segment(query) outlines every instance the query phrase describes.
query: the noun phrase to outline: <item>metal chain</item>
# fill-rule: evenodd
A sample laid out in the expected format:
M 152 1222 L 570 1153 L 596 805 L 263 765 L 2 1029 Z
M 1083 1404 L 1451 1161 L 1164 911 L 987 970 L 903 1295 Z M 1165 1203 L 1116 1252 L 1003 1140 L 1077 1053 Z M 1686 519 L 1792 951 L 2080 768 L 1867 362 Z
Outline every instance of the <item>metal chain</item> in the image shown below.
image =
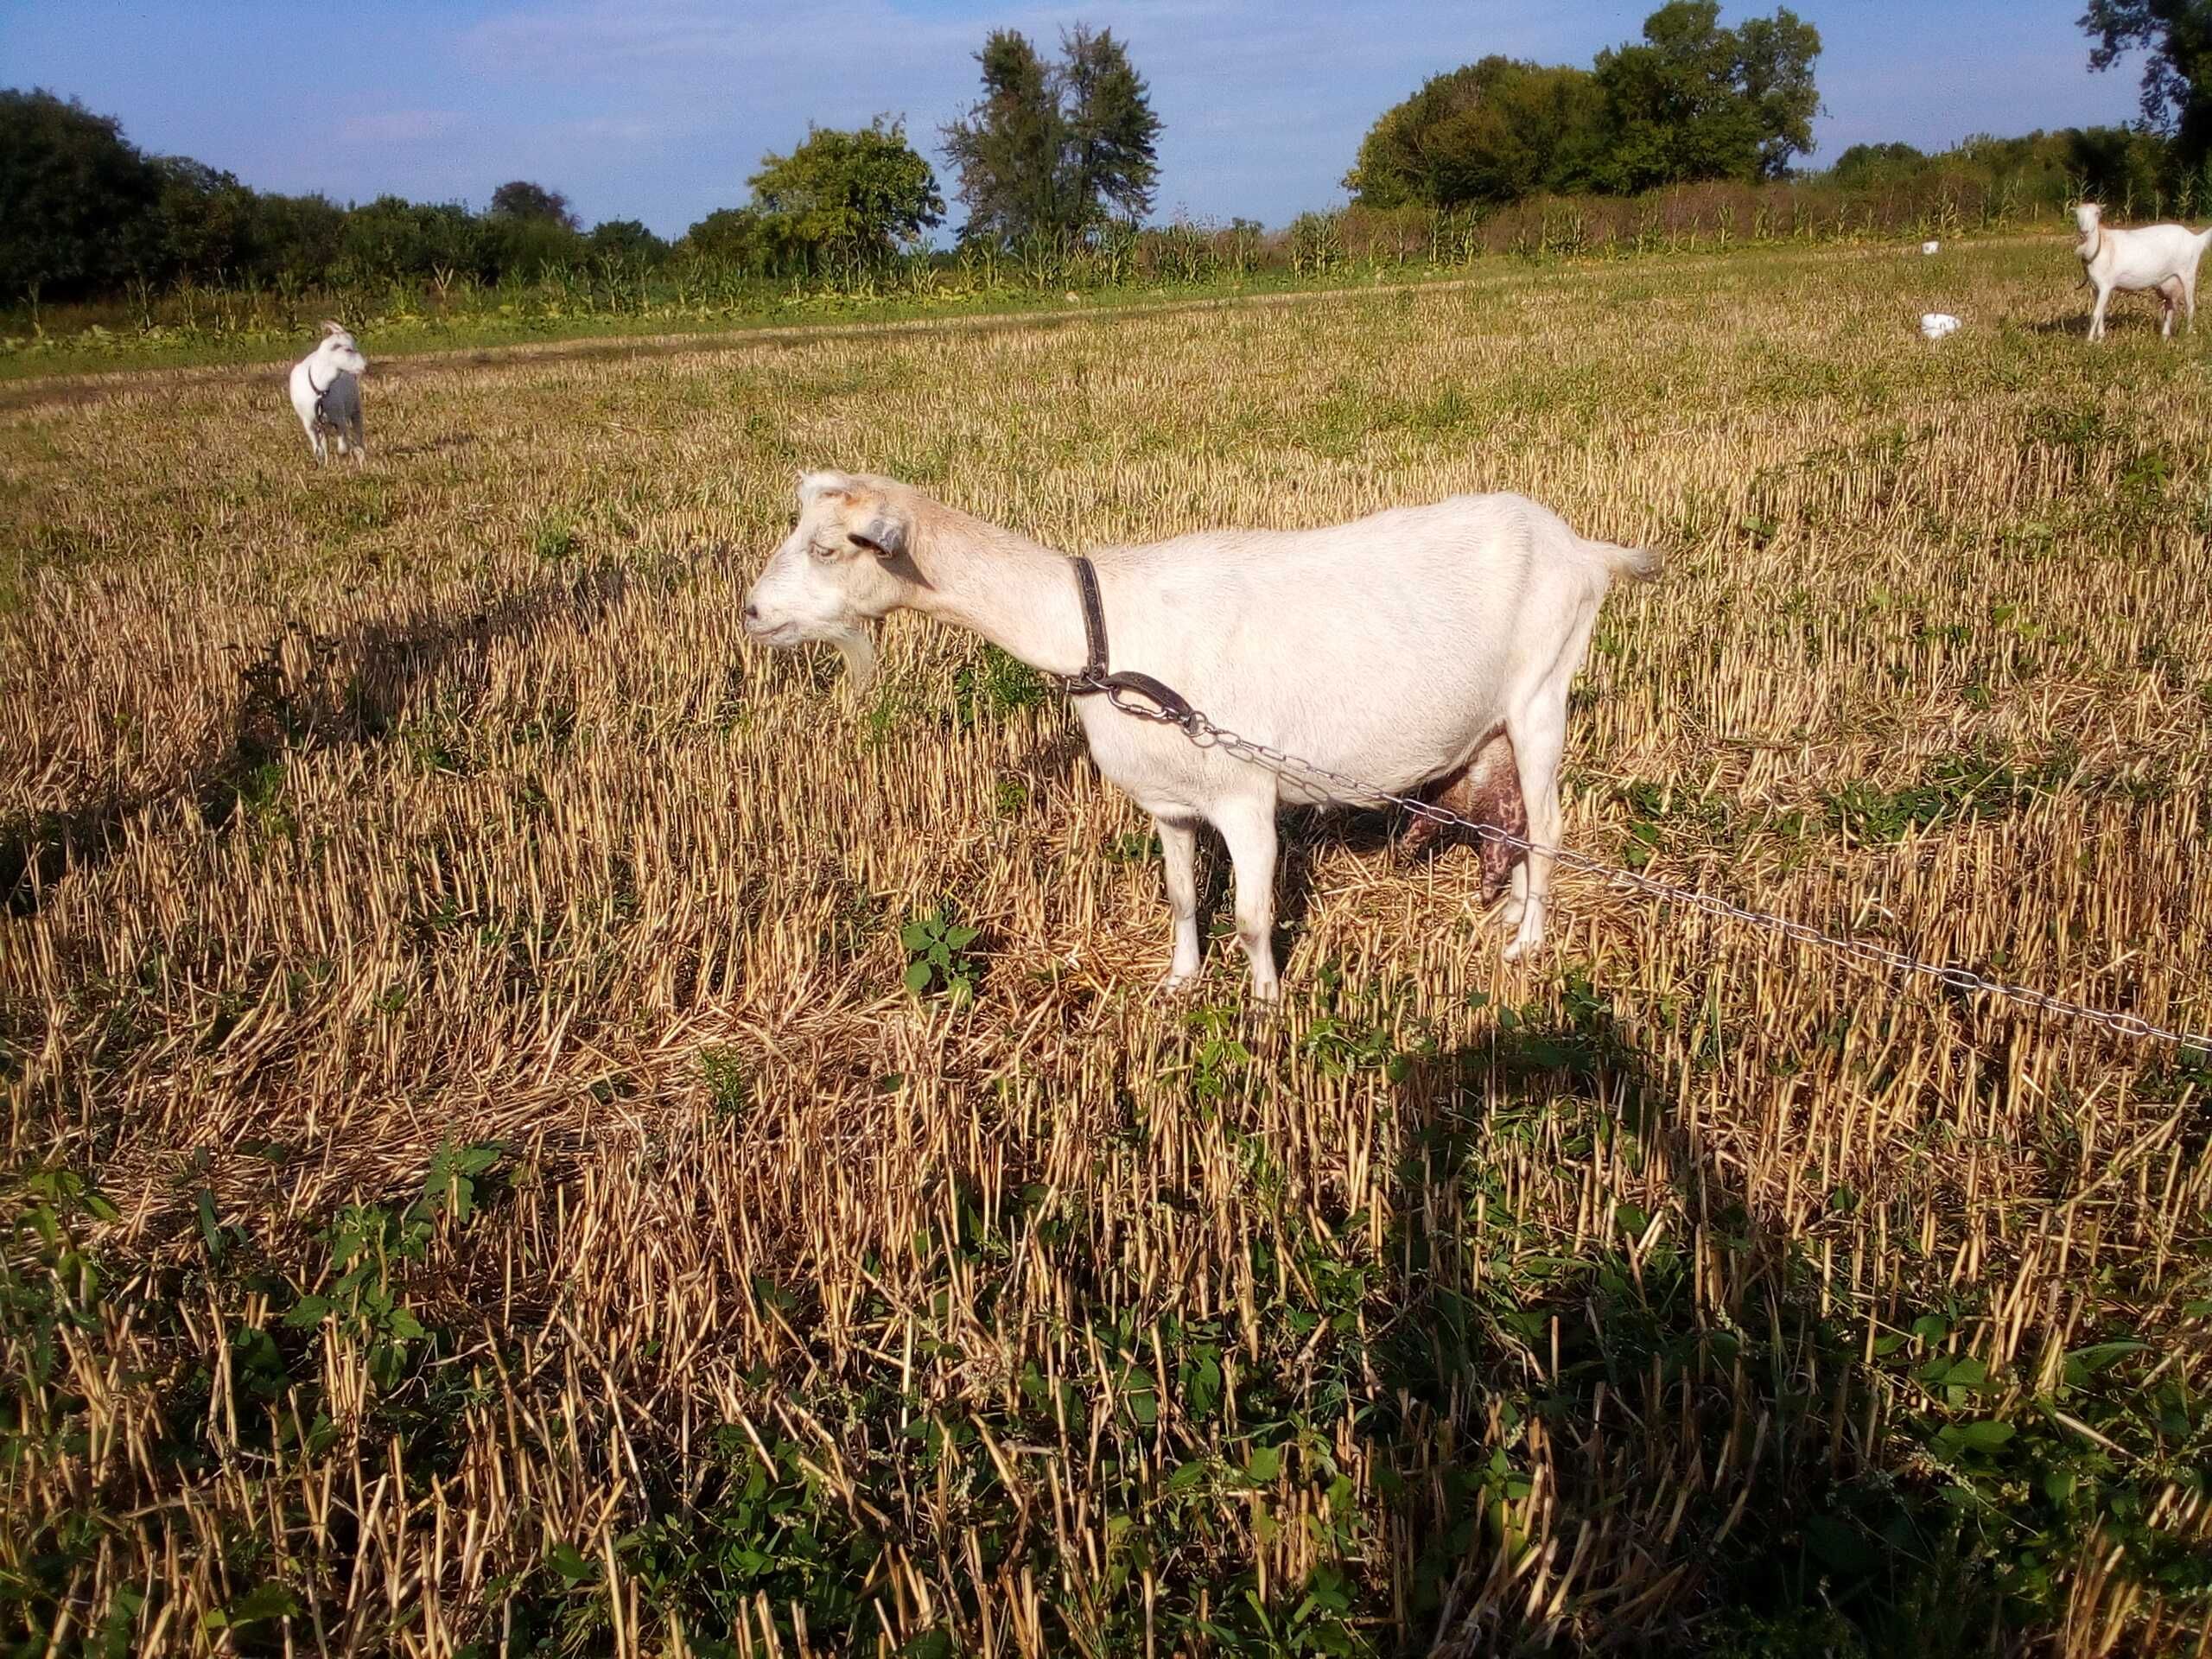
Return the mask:
M 1326 783 L 1339 798 L 1392 804 L 1440 826 L 1459 827 L 1525 853 L 1547 853 L 1560 866 L 1599 878 L 1615 892 L 1640 893 L 1664 903 L 1683 905 L 1710 916 L 1765 928 L 1801 944 L 1818 945 L 1872 966 L 1903 974 L 1929 977 L 1955 991 L 1993 995 L 2042 1012 L 2071 1018 L 2127 1038 L 2158 1040 L 2212 1057 L 2212 1036 L 2158 1025 L 2131 1013 L 2106 1009 L 2037 989 L 1986 977 L 1967 969 L 1929 962 L 1884 945 L 1828 932 L 1804 922 L 1750 908 L 1704 892 L 1656 880 L 1561 847 L 1547 849 L 1497 825 L 1480 823 L 1440 806 L 1377 786 L 1243 736 L 1217 724 L 1200 710 L 1171 711 L 1133 698 L 1127 689 L 1091 675 L 1068 676 L 1071 689 L 1103 692 L 1116 709 L 1132 716 L 1175 727 L 1200 748 L 1216 748 L 1298 782 Z

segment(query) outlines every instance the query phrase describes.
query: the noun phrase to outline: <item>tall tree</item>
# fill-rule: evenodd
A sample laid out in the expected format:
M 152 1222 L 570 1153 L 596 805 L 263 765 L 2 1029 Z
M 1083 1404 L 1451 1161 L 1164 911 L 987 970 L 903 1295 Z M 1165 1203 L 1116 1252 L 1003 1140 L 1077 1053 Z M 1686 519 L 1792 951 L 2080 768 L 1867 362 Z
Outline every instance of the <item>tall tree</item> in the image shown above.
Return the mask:
M 1563 191 L 1588 188 L 1604 100 L 1589 71 L 1537 65 L 1495 55 L 1430 79 L 1414 95 L 1384 113 L 1369 131 L 1344 183 L 1363 206 L 1387 208 L 1412 205 L 1443 207 L 1516 200 L 1540 190 Z
M 524 220 L 550 222 L 572 232 L 581 228 L 565 195 L 531 181 L 518 180 L 501 184 L 493 193 L 489 210 L 491 217 Z
M 1750 17 L 1735 31 L 1738 40 L 1737 82 L 1755 113 L 1758 127 L 1758 175 L 1766 180 L 1784 175 L 1794 156 L 1814 149 L 1810 123 L 1821 108 L 1812 67 L 1822 48 L 1817 29 L 1783 8 L 1770 17 Z
M 996 30 L 976 55 L 982 73 L 983 97 L 965 115 L 941 130 L 945 153 L 957 172 L 957 194 L 969 209 L 963 239 L 1011 241 L 1032 232 L 1057 228 L 1062 219 L 1057 199 L 1065 124 L 1046 65 L 1026 37 L 1014 30 Z
M 1820 109 L 1811 65 L 1821 48 L 1818 31 L 1785 8 L 1735 30 L 1719 27 L 1718 0 L 1672 0 L 1645 19 L 1643 41 L 1599 53 L 1593 69 L 1605 99 L 1609 134 L 1602 176 L 1608 188 L 1626 192 L 1692 180 L 1778 176 L 1794 155 L 1811 149 L 1810 119 Z
M 984 94 L 963 117 L 944 127 L 941 137 L 958 176 L 957 193 L 969 210 L 963 238 L 1011 242 L 1033 234 L 1082 233 L 1120 214 L 1133 220 L 1150 211 L 1157 175 L 1156 144 L 1161 124 L 1150 105 L 1148 88 L 1111 32 L 1078 24 L 1063 35 L 1061 62 L 1049 67 L 1026 37 L 1013 30 L 994 31 L 978 54 Z
M 825 257 L 873 258 L 888 255 L 940 222 L 944 206 L 931 167 L 907 143 L 902 123 L 879 117 L 867 128 L 847 130 L 811 128 L 805 141 L 787 156 L 768 154 L 749 181 L 753 191 L 752 207 L 769 240 L 790 250 L 802 264 L 812 265 Z
M 1065 130 L 1061 162 L 1063 185 L 1058 194 L 1068 213 L 1102 219 L 1116 209 L 1134 223 L 1150 211 L 1157 175 L 1156 143 L 1162 124 L 1150 106 L 1147 85 L 1129 61 L 1125 47 L 1107 29 L 1095 33 L 1080 22 L 1063 36 L 1063 64 L 1058 74 Z
M 2126 52 L 2141 48 L 2149 54 L 2142 75 L 2140 107 L 2146 123 L 2173 138 L 2178 161 L 2191 168 L 2212 156 L 2212 0 L 2091 0 L 2078 22 L 2094 40 L 2089 60 L 2094 70 L 2107 70 Z
M 118 123 L 44 91 L 0 91 L 0 297 L 10 301 L 35 291 L 53 299 L 117 289 L 134 273 L 154 273 L 165 261 L 161 209 L 164 182 L 161 169 L 122 137 Z

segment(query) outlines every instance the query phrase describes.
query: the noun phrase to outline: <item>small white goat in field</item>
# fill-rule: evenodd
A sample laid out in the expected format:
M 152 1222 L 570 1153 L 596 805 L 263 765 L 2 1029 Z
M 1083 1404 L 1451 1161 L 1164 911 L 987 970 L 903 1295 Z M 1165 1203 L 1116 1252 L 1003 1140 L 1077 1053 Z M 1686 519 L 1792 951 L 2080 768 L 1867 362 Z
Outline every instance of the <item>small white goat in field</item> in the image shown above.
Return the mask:
M 340 455 L 348 454 L 349 441 L 357 461 L 365 458 L 359 378 L 368 363 L 352 335 L 339 322 L 325 321 L 326 336 L 313 351 L 292 368 L 289 381 L 289 397 L 318 462 L 327 461 L 326 432 L 334 436 Z
M 1518 830 L 1541 849 L 1514 867 L 1503 922 L 1515 930 L 1509 960 L 1541 944 L 1560 817 L 1557 790 L 1569 691 L 1604 595 L 1615 576 L 1656 575 L 1654 554 L 1583 538 L 1546 507 L 1514 494 L 1462 496 L 1307 532 L 1218 531 L 1094 553 L 1110 669 L 1154 676 L 1225 728 L 1397 793 L 1430 787 Z M 1033 667 L 1057 676 L 1079 672 L 1088 658 L 1084 613 L 1071 561 L 1043 545 L 950 508 L 891 479 L 821 472 L 801 476 L 797 524 L 747 594 L 742 620 L 752 637 L 777 648 L 818 639 L 836 645 L 860 684 L 875 665 L 871 623 L 902 607 L 974 630 Z M 1278 808 L 1325 802 L 1325 794 L 1087 695 L 1075 703 L 1098 768 L 1154 817 L 1165 858 L 1174 944 L 1165 988 L 1181 988 L 1201 967 L 1194 850 L 1201 820 L 1223 835 L 1234 868 L 1236 920 L 1257 998 L 1279 995 L 1272 948 Z
M 2113 290 L 2157 290 L 2162 303 L 2161 338 L 2170 337 L 2177 308 L 2183 310 L 2193 333 L 2194 295 L 2199 263 L 2212 238 L 2212 228 L 2200 234 L 2172 223 L 2118 230 L 2102 226 L 2099 205 L 2084 202 L 2076 207 L 2076 221 L 2082 238 L 2076 250 L 2096 296 L 2088 337 L 2094 341 L 2104 338 L 2107 308 Z

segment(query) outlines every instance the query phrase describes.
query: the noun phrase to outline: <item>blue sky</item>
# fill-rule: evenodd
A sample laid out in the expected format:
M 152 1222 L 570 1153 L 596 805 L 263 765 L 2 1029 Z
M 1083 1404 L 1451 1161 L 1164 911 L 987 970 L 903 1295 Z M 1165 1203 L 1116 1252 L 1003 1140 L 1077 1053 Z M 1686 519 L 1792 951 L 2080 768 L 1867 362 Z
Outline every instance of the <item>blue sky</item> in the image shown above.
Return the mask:
M 189 154 L 265 188 L 364 200 L 385 192 L 482 205 L 497 182 L 527 176 L 566 193 L 585 220 L 634 216 L 671 236 L 712 208 L 738 203 L 763 151 L 788 149 L 807 129 L 901 113 L 933 161 L 936 130 L 976 96 L 974 52 L 990 27 L 1016 26 L 1046 44 L 1078 17 L 1125 38 L 1164 121 L 1158 217 L 1255 217 L 1272 226 L 1343 199 L 1339 182 L 1372 117 L 1435 73 L 1491 52 L 1573 64 L 1637 34 L 1654 0 L 1095 0 L 1071 5 L 950 0 L 836 0 L 817 7 L 673 0 L 424 0 L 298 4 L 284 0 L 12 0 L 0 10 L 0 85 L 41 86 L 121 118 L 130 138 L 152 152 Z M 1816 162 L 1855 142 L 1896 138 L 1937 148 L 1969 133 L 2122 121 L 2134 114 L 2137 67 L 2091 74 L 2074 0 L 1796 0 L 1824 36 Z M 1772 3 L 1726 5 L 1729 22 Z

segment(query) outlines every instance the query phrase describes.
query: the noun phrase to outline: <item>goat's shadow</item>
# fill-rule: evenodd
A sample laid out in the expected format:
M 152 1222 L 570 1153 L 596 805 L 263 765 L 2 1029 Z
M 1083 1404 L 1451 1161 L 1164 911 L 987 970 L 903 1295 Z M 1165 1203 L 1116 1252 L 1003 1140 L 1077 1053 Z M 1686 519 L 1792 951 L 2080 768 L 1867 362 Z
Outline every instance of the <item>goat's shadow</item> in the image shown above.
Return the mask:
M 451 433 L 382 448 L 378 453 L 389 459 L 400 459 L 448 452 L 473 446 L 478 441 L 473 433 Z
M 1554 1010 L 1500 1008 L 1487 1036 L 1458 1049 L 1407 1058 L 1394 1094 L 1401 1147 L 1385 1269 L 1388 1316 L 1369 1343 L 1377 1385 L 1365 1435 L 1387 1475 L 1377 1482 L 1410 1559 L 1408 1650 L 1455 1656 L 1619 1648 L 1683 1651 L 1696 1624 L 1738 1626 L 1736 1651 L 1986 1652 L 1998 1592 L 1966 1577 L 1955 1512 L 1931 1497 L 1917 1503 L 1831 1407 L 1866 1395 L 1859 1323 L 1827 1315 L 1815 1260 L 1748 1198 L 1732 1167 L 1677 1103 L 1691 1080 L 1654 1058 L 1601 989 L 1571 974 Z M 1648 1209 L 1594 1198 L 1528 1215 L 1529 1192 L 1552 1175 L 1587 1164 Z M 1547 1552 L 1551 1573 L 1573 1561 L 1555 1596 L 1529 1596 L 1531 1556 Z
M 490 645 L 555 626 L 583 634 L 616 613 L 626 601 L 631 579 L 622 568 L 603 564 L 566 575 L 549 575 L 465 612 L 414 611 L 334 636 L 290 626 L 263 642 L 235 647 L 241 664 L 231 713 L 204 734 L 181 778 L 170 786 L 127 796 L 106 795 L 60 810 L 0 821 L 0 904 L 16 918 L 35 915 L 72 874 L 96 868 L 120 846 L 129 820 L 167 798 L 188 801 L 214 830 L 227 824 L 258 769 L 288 754 L 338 750 L 378 742 L 390 736 L 423 685 L 437 682 L 466 709 L 489 691 Z
M 2028 323 L 2011 324 L 2021 333 L 2038 336 L 2063 336 L 2087 340 L 2091 324 L 2091 312 L 2086 308 L 2081 313 Z M 2132 307 L 2123 309 L 2116 304 L 2106 315 L 2107 333 L 2133 334 L 2141 330 L 2156 334 L 2161 321 L 2157 311 Z M 2186 321 L 2177 323 L 2175 337 L 2179 339 L 2189 331 Z

